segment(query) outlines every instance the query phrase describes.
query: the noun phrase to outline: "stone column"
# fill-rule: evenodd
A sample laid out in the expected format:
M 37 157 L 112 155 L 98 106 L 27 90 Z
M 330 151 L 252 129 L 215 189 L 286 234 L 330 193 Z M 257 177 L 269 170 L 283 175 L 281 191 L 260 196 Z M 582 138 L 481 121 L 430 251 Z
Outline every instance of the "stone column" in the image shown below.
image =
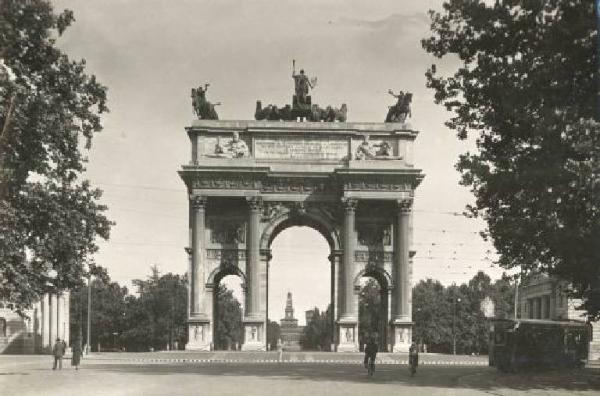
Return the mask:
M 190 293 L 188 327 L 188 343 L 185 350 L 200 350 L 205 351 L 210 350 L 210 321 L 213 319 L 208 316 L 206 311 L 205 282 L 204 256 L 205 252 L 205 223 L 206 197 L 200 196 L 190 196 L 190 222 L 191 230 L 190 243 L 191 247 L 190 252 Z
M 339 342 L 339 333 L 336 324 L 336 318 L 338 318 L 339 312 L 340 297 L 339 288 L 340 281 L 339 278 L 340 266 L 342 258 L 342 251 L 336 250 L 330 254 L 329 258 L 331 265 L 331 295 L 330 299 L 331 309 L 331 324 L 333 331 L 331 343 L 331 351 L 335 351 L 336 347 Z
M 56 315 L 57 310 L 56 309 L 56 295 L 49 293 L 48 316 L 48 327 L 49 345 L 51 349 L 53 347 L 57 336 L 56 331 L 56 324 L 57 320 Z
M 395 310 L 393 319 L 394 335 L 394 343 L 393 352 L 407 352 L 410 346 L 412 337 L 412 321 L 410 309 L 410 296 L 411 292 L 410 277 L 410 264 L 409 251 L 410 235 L 409 235 L 412 200 L 406 199 L 398 202 L 398 207 L 394 232 L 394 266 L 393 270 L 395 287 L 394 292 L 394 306 Z
M 201 255 L 203 251 L 205 228 L 205 215 L 206 197 L 196 196 L 191 198 L 190 203 L 192 207 L 192 218 L 191 225 L 192 229 L 191 236 L 191 268 L 192 272 L 190 275 L 192 293 L 191 304 L 191 316 L 201 316 L 202 312 L 201 306 L 201 302 L 203 286 L 203 270 L 202 265 L 204 264 Z
M 56 297 L 56 305 L 55 309 L 56 315 L 55 325 L 56 337 L 61 339 L 62 341 L 63 339 L 62 328 L 63 306 L 63 301 L 62 294 L 61 292 L 57 292 Z
M 343 199 L 344 212 L 343 235 L 343 254 L 342 263 L 340 267 L 340 287 L 339 292 L 341 296 L 339 305 L 338 336 L 338 351 L 358 351 L 358 296 L 354 290 L 354 282 L 355 270 L 354 265 L 355 243 L 356 238 L 355 233 L 355 212 L 357 204 L 357 200 L 353 199 Z
M 244 318 L 244 343 L 242 347 L 243 350 L 266 350 L 266 343 L 264 339 L 265 331 L 265 319 L 261 313 L 261 273 L 267 273 L 261 270 L 260 237 L 260 222 L 262 206 L 262 199 L 259 197 L 250 197 L 247 199 L 249 208 L 246 244 L 246 257 L 247 261 L 246 268 L 246 308 Z
M 49 308 L 49 295 L 47 294 L 42 295 L 40 312 L 41 322 L 41 338 L 42 336 L 41 347 L 42 351 L 48 351 L 49 346 L 51 345 L 50 341 L 49 328 L 49 317 L 50 313 Z

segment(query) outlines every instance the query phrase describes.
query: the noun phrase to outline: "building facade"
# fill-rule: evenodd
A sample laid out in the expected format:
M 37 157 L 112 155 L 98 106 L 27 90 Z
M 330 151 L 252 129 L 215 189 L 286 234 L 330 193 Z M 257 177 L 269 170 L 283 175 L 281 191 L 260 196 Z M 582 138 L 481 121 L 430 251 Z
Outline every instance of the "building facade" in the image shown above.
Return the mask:
M 565 320 L 587 321 L 587 316 L 585 311 L 576 308 L 581 304 L 581 300 L 569 298 L 567 294 L 568 287 L 568 283 L 542 274 L 535 274 L 524 280 L 519 288 L 518 305 L 519 318 L 530 319 Z M 600 323 L 596 322 L 592 322 L 590 349 L 589 359 L 592 360 L 600 359 Z
M 20 354 L 49 353 L 57 337 L 69 343 L 69 292 L 64 292 L 59 294 L 46 294 L 30 309 L 25 312 L 26 317 L 22 317 L 12 310 L 8 304 L 0 301 L 0 354 Z

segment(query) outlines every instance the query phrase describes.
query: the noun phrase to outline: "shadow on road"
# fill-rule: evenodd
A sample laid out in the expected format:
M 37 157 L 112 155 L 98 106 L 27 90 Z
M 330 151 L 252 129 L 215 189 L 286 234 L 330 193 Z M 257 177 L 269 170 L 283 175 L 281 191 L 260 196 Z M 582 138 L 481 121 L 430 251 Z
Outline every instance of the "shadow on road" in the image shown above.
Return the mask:
M 587 369 L 537 372 L 530 372 L 522 374 L 502 374 L 489 367 L 458 367 L 438 366 L 420 367 L 416 377 L 410 377 L 406 366 L 379 365 L 374 377 L 368 377 L 363 367 L 359 365 L 279 364 L 221 364 L 217 363 L 205 364 L 148 364 L 142 365 L 113 363 L 115 364 L 90 364 L 87 369 L 141 375 L 187 375 L 235 377 L 258 377 L 294 381 L 319 381 L 388 384 L 398 383 L 405 386 L 468 389 L 487 391 L 498 389 L 504 389 L 524 391 L 529 390 L 550 390 L 573 391 L 600 390 L 600 371 Z

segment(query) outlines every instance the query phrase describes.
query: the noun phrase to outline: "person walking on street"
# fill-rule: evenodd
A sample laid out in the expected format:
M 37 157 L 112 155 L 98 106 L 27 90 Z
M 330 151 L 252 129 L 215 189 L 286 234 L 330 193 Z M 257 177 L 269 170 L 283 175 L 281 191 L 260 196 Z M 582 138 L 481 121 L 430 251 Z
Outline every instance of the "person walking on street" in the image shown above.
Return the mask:
M 375 370 L 375 361 L 378 350 L 377 337 L 376 335 L 372 335 L 369 339 L 365 347 L 365 354 L 364 363 L 365 367 L 368 371 L 368 376 L 372 376 Z
M 78 368 L 80 364 L 83 352 L 82 350 L 81 339 L 78 337 L 72 345 L 72 351 L 71 366 L 78 370 Z
M 66 344 L 58 338 L 57 337 L 53 350 L 54 361 L 53 370 L 56 370 L 58 363 L 58 367 L 60 371 L 62 368 L 62 362 L 65 352 L 66 348 Z
M 418 365 L 418 348 L 415 342 L 413 342 L 410 347 L 409 350 L 409 367 L 411 375 L 412 376 L 414 376 L 416 372 Z

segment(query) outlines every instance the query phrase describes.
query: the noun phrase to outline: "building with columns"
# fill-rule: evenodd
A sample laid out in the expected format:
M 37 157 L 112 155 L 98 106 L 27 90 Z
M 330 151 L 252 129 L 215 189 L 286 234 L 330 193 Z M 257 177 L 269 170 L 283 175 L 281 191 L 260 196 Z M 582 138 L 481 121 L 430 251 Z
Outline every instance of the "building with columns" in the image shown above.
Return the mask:
M 308 226 L 321 233 L 330 245 L 332 321 L 335 329 L 334 342 L 337 352 L 358 351 L 358 300 L 361 277 L 376 278 L 385 294 L 388 328 L 385 345 L 392 345 L 393 351 L 408 351 L 412 337 L 412 207 L 415 189 L 423 178 L 421 171 L 414 166 L 412 148 L 418 133 L 404 123 L 334 123 L 196 120 L 186 129 L 191 145 L 191 160 L 178 172 L 187 187 L 189 199 L 189 273 L 188 350 L 210 350 L 214 337 L 214 302 L 216 286 L 225 275 L 238 275 L 242 281 L 245 301 L 243 321 L 244 331 L 243 350 L 267 350 L 267 309 L 271 244 L 280 232 L 291 226 Z
M 64 292 L 59 294 L 45 294 L 31 309 L 26 311 L 26 319 L 20 316 L 10 308 L 8 304 L 0 301 L 0 354 L 17 354 L 50 353 L 57 337 L 69 343 L 69 292 Z

